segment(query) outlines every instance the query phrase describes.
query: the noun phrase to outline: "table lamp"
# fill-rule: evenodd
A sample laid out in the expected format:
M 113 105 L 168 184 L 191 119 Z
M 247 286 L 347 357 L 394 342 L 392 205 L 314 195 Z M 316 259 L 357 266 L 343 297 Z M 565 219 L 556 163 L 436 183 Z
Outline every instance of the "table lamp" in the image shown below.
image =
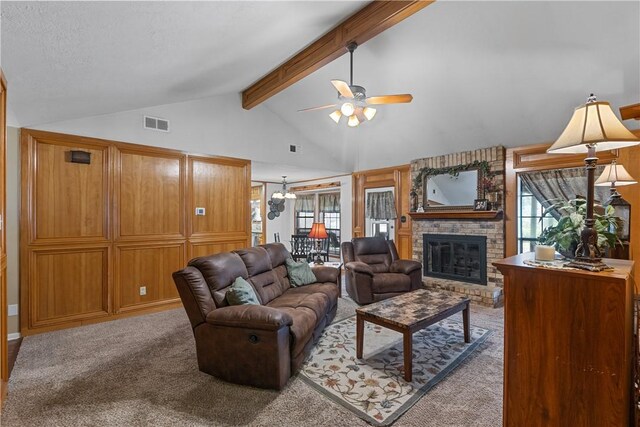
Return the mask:
M 323 260 L 322 260 L 320 255 L 321 247 L 321 240 L 329 238 L 324 223 L 320 222 L 314 222 L 310 231 L 308 237 L 316 240 L 316 258 L 314 263 L 319 265 L 324 264 Z
M 601 271 L 609 267 L 601 261 L 601 252 L 598 246 L 598 239 L 593 212 L 594 204 L 594 192 L 595 170 L 598 158 L 596 156 L 597 151 L 620 149 L 640 144 L 640 140 L 623 125 L 615 115 L 608 102 L 597 101 L 592 93 L 585 104 L 576 108 L 567 126 L 560 136 L 546 152 L 550 153 L 569 154 L 586 153 L 585 166 L 587 173 L 587 210 L 584 227 L 581 233 L 581 239 L 575 254 L 576 258 L 567 266 L 594 271 Z
M 630 203 L 626 201 L 616 189 L 617 186 L 624 186 L 638 183 L 626 170 L 623 165 L 617 164 L 614 159 L 611 164 L 606 166 L 603 172 L 595 182 L 595 186 L 610 186 L 610 196 L 603 206 L 613 206 L 616 216 L 622 218 L 622 224 L 618 224 L 617 234 L 621 241 L 630 241 L 630 231 L 631 207 Z

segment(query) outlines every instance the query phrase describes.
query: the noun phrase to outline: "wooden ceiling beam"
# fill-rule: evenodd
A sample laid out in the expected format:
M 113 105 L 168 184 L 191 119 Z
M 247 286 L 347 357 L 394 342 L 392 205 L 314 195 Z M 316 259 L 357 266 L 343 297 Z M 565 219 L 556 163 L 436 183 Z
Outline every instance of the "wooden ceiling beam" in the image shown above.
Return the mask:
M 373 1 L 367 5 L 263 77 L 242 92 L 242 107 L 248 110 L 256 106 L 327 64 L 341 56 L 347 52 L 346 46 L 353 41 L 360 45 L 427 6 L 434 1 Z
M 622 120 L 632 119 L 640 120 L 640 103 L 636 104 L 634 104 L 621 107 L 619 109 L 621 116 Z

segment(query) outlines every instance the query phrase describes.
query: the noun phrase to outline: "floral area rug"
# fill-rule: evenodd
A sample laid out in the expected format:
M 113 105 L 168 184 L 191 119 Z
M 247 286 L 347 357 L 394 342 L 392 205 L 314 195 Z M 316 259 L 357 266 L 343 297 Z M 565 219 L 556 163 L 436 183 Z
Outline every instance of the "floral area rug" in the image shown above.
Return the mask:
M 409 383 L 404 380 L 403 344 L 401 334 L 365 321 L 364 349 L 363 360 L 356 359 L 356 317 L 354 316 L 326 327 L 316 347 L 305 362 L 299 376 L 319 392 L 345 407 L 372 425 L 381 426 L 390 425 L 456 367 L 486 339 L 491 332 L 483 328 L 471 326 L 471 343 L 464 343 L 462 322 L 446 319 L 413 334 L 413 381 Z

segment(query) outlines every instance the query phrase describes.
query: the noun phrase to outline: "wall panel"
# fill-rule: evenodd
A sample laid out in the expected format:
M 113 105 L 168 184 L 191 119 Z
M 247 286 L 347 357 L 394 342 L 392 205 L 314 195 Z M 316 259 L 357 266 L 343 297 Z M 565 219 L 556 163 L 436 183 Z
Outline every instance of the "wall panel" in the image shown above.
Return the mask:
M 183 242 L 173 244 L 160 244 L 154 247 L 126 246 L 117 246 L 116 251 L 116 291 L 117 295 L 116 312 L 142 306 L 156 305 L 171 300 L 178 300 L 179 296 L 172 278 L 172 273 L 182 268 L 185 264 L 185 246 Z M 140 289 L 143 285 L 146 289 L 146 295 L 140 295 Z
M 190 245 L 188 258 L 192 259 L 197 257 L 210 255 L 222 252 L 226 252 L 244 248 L 248 246 L 246 240 L 237 240 L 235 241 L 219 241 L 217 242 L 213 241 L 192 242 Z
M 190 158 L 190 212 L 192 216 L 191 228 L 193 237 L 204 237 L 216 235 L 245 236 L 250 229 L 249 205 L 250 195 L 250 164 L 245 161 L 230 160 L 226 161 L 215 160 L 204 158 Z M 205 215 L 199 216 L 194 215 L 196 207 L 205 207 Z
M 22 129 L 20 248 L 21 282 L 21 333 L 25 335 L 91 323 L 175 306 L 181 302 L 171 274 L 184 267 L 189 257 L 205 255 L 250 246 L 250 161 L 214 156 L 194 156 L 178 151 L 83 137 Z M 87 151 L 92 155 L 90 164 L 71 163 L 68 158 L 71 150 Z M 206 215 L 195 216 L 195 207 L 204 207 Z M 147 294 L 140 295 L 144 285 Z
M 83 246 L 76 248 L 50 249 L 40 249 L 32 250 L 29 257 L 31 275 L 30 282 L 34 284 L 30 293 L 30 307 L 32 308 L 30 322 L 31 326 L 44 326 L 71 320 L 79 320 L 108 314 L 108 295 L 109 247 L 88 248 Z
M 30 190 L 33 194 L 35 212 L 33 225 L 34 231 L 32 240 L 37 242 L 46 240 L 50 241 L 64 239 L 85 240 L 108 239 L 108 172 L 109 164 L 108 145 L 98 146 L 85 144 L 78 142 L 71 144 L 61 141 L 43 139 L 34 141 L 34 161 L 38 168 L 38 173 Z M 90 164 L 73 163 L 68 159 L 72 150 L 89 152 L 91 156 Z

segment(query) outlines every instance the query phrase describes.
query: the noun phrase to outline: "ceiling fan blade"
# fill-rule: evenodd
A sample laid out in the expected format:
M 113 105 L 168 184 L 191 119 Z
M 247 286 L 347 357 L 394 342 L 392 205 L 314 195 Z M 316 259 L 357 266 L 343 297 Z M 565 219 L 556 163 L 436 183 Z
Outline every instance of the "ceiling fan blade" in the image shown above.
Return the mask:
M 354 96 L 349 86 L 346 82 L 339 80 L 330 80 L 333 85 L 337 90 L 343 97 L 353 98 Z
M 397 95 L 390 95 L 378 96 L 370 97 L 366 99 L 367 104 L 375 105 L 382 104 L 408 103 L 410 103 L 413 98 L 411 94 L 399 94 Z
M 316 107 L 313 107 L 305 109 L 298 110 L 298 112 L 304 112 L 318 110 L 330 108 L 333 108 L 337 106 L 336 104 L 331 104 L 329 105 L 320 106 Z
M 355 114 L 356 116 L 360 122 L 361 123 L 366 121 L 366 117 L 363 112 L 363 108 L 362 107 L 358 107 L 357 109 L 356 107 Z

